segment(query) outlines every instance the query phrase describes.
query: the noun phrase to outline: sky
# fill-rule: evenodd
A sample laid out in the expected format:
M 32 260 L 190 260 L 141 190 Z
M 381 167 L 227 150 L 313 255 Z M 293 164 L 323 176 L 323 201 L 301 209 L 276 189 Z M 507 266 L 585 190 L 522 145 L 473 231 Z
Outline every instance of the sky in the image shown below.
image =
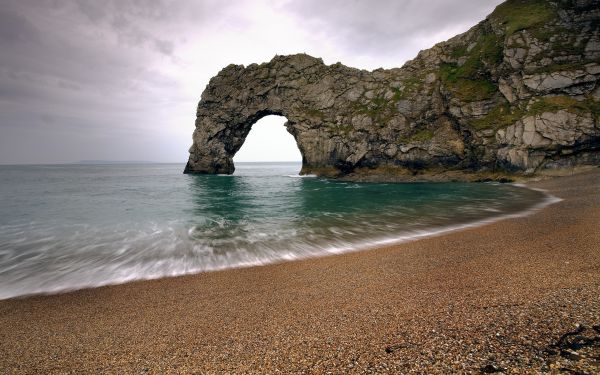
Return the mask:
M 185 163 L 192 140 L 197 102 L 209 79 L 230 63 L 247 65 L 269 61 L 273 56 L 304 52 L 323 59 L 326 64 L 341 62 L 346 65 L 366 69 L 398 67 L 422 50 L 467 30 L 488 15 L 501 0 L 242 0 L 230 1 L 208 0 L 0 0 L 0 164 L 67 163 L 82 160 L 129 160 Z M 235 157 L 234 161 L 299 160 L 300 155 L 292 137 L 282 125 L 286 118 L 270 116 L 256 122 L 242 148 Z

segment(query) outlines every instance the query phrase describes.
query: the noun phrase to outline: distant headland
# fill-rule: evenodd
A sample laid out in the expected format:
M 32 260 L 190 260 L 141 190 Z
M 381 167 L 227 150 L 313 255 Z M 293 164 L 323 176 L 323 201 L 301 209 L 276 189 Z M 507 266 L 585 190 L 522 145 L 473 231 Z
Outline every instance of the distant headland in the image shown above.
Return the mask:
M 156 162 L 150 161 L 146 161 L 134 160 L 130 161 L 124 160 L 82 160 L 80 161 L 74 162 L 73 164 L 96 165 L 113 165 L 118 164 L 116 165 L 125 164 L 156 164 Z
M 325 65 L 322 60 L 303 54 L 275 57 L 268 63 L 248 65 L 229 65 L 211 79 L 203 93 L 197 109 L 196 127 L 185 173 L 234 173 L 233 157 L 242 145 L 252 125 L 262 117 L 272 114 L 286 116 L 286 129 L 294 136 L 303 158 L 302 173 L 359 180 L 443 180 L 454 179 L 465 180 L 494 179 L 535 174 L 543 170 L 600 164 L 600 63 L 600 10 L 595 1 L 573 1 L 509 0 L 497 7 L 492 14 L 468 31 L 420 53 L 401 68 L 368 71 L 351 68 L 341 64 Z

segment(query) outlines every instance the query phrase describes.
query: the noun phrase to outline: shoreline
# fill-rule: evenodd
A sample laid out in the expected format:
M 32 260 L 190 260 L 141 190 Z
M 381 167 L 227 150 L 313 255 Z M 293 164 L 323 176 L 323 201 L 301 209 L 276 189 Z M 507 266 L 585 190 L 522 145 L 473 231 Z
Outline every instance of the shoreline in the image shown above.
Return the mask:
M 140 276 L 96 283 L 81 284 L 73 286 L 43 290 L 39 290 L 22 294 L 16 294 L 5 297 L 0 293 L 0 301 L 11 299 L 22 299 L 37 296 L 49 296 L 66 293 L 75 292 L 79 290 L 100 288 L 110 286 L 115 286 L 135 282 L 146 281 L 197 275 L 201 273 L 219 272 L 228 270 L 258 267 L 289 262 L 300 261 L 308 259 L 314 259 L 356 252 L 376 250 L 383 247 L 395 246 L 419 240 L 441 236 L 468 229 L 489 225 L 500 221 L 529 216 L 548 206 L 561 201 L 561 199 L 554 196 L 544 189 L 531 188 L 522 183 L 505 183 L 516 187 L 541 192 L 544 196 L 543 200 L 519 211 L 515 212 L 498 214 L 472 221 L 468 221 L 457 224 L 434 226 L 423 229 L 407 232 L 402 232 L 396 235 L 355 242 L 341 243 L 335 244 L 328 247 L 321 247 L 319 251 L 308 253 L 289 254 L 280 258 L 258 259 L 252 262 L 243 262 L 239 264 L 227 265 L 204 269 L 184 271 L 161 275 L 145 276 Z M 500 183 L 489 181 L 496 184 Z
M 37 295 L 0 301 L 0 363 L 0 372 L 63 372 L 68 370 L 102 372 L 227 372 L 244 373 L 281 372 L 415 372 L 481 371 L 487 366 L 528 371 L 557 371 L 561 367 L 591 371 L 600 369 L 599 361 L 588 358 L 574 360 L 550 354 L 549 346 L 580 323 L 587 327 L 600 324 L 600 233 L 600 170 L 594 169 L 571 176 L 526 183 L 528 187 L 545 189 L 564 200 L 529 215 L 398 244 L 384 245 L 376 249 L 247 268 L 240 268 L 87 289 L 55 295 Z

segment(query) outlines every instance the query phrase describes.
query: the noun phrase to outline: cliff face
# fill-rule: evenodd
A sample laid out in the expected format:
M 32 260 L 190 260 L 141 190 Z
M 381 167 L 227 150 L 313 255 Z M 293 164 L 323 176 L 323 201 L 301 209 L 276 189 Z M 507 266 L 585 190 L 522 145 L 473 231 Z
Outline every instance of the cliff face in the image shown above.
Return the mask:
M 319 59 L 305 55 L 277 56 L 268 63 L 247 66 L 229 65 L 213 78 L 203 93 L 199 105 L 187 173 L 233 173 L 232 157 L 239 150 L 253 123 L 265 115 L 274 114 L 287 116 L 286 128 L 295 138 L 303 157 L 302 173 L 355 178 L 386 176 L 401 179 L 427 178 L 442 172 L 466 179 L 476 179 L 487 173 L 531 174 L 543 169 L 600 163 L 600 6 L 596 0 L 510 0 L 497 7 L 491 15 L 467 32 L 419 53 L 415 59 L 396 69 L 367 71 L 350 68 L 340 64 L 327 66 Z

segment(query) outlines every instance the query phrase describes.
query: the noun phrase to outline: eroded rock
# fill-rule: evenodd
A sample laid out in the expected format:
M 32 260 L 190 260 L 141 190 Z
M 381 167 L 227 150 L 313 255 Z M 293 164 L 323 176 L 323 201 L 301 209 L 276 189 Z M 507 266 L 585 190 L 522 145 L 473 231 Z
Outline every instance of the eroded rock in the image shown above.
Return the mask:
M 261 117 L 272 114 L 286 116 L 286 129 L 294 136 L 303 158 L 302 172 L 330 176 L 357 176 L 364 171 L 390 173 L 397 170 L 400 175 L 426 175 L 429 170 L 451 170 L 467 172 L 506 171 L 514 173 L 532 173 L 541 168 L 596 163 L 600 142 L 599 115 L 600 65 L 597 60 L 600 8 L 595 2 L 543 2 L 532 0 L 509 0 L 500 6 L 485 20 L 466 32 L 420 53 L 401 68 L 370 71 L 351 68 L 338 63 L 328 66 L 320 59 L 303 54 L 276 57 L 265 64 L 229 65 L 211 79 L 201 97 L 186 173 L 232 173 L 234 169 L 232 158 L 242 145 L 252 125 Z M 545 17 L 544 21 L 513 27 L 520 14 L 534 11 Z

